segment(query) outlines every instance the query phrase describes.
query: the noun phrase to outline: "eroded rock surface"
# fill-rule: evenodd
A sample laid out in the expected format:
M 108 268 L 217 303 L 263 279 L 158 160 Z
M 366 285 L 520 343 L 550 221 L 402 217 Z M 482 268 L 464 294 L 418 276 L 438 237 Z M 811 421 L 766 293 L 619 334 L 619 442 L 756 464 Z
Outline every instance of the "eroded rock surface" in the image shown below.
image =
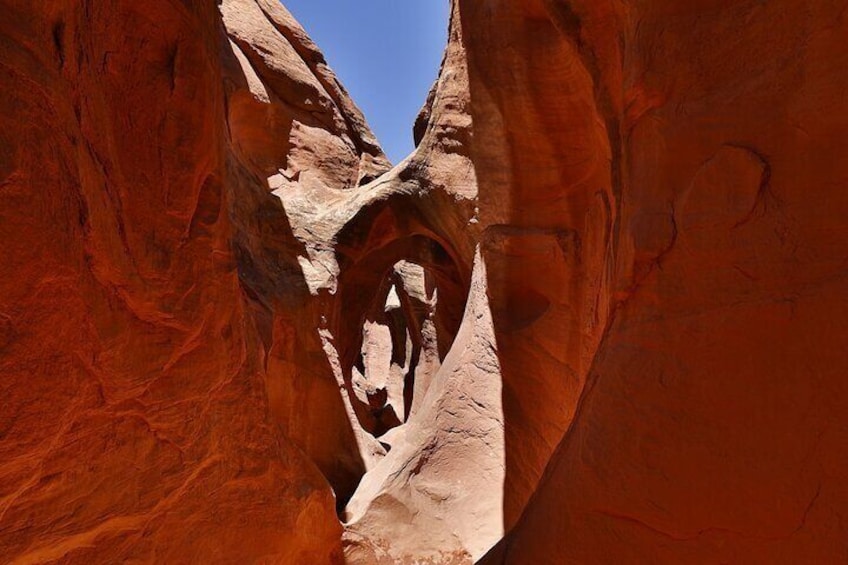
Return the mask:
M 351 489 L 363 467 L 329 367 L 297 358 L 324 354 L 313 327 L 299 335 L 297 325 L 313 305 L 297 261 L 302 245 L 294 238 L 279 200 L 269 193 L 267 178 L 281 170 L 295 176 L 309 169 L 333 190 L 344 190 L 389 166 L 361 118 L 301 29 L 276 2 L 212 2 L 143 1 L 31 3 L 0 2 L 0 64 L 3 86 L 0 96 L 0 229 L 3 275 L 0 279 L 0 387 L 0 560 L 6 563 L 233 562 L 330 563 L 342 560 L 340 533 L 328 480 Z
M 277 0 L 54 2 L 0 1 L 0 199 L 0 387 L 0 558 L 10 563 L 536 563 L 840 562 L 848 551 L 846 473 L 846 248 L 848 216 L 844 94 L 848 87 L 848 8 L 844 2 L 607 0 L 453 0 L 448 43 L 440 74 L 413 129 L 417 150 L 392 168 L 359 112 L 302 28 Z
M 553 21 L 560 17 L 563 36 L 580 50 L 572 60 L 592 75 L 595 97 L 610 140 L 614 211 L 611 309 L 602 338 L 585 373 L 587 383 L 573 421 L 517 527 L 483 563 L 834 563 L 843 560 L 848 548 L 842 515 L 848 506 L 845 410 L 848 392 L 845 385 L 846 295 L 846 145 L 838 141 L 848 129 L 843 103 L 846 75 L 836 70 L 848 60 L 846 2 L 698 2 L 682 4 L 656 0 L 624 2 L 547 2 Z M 538 21 L 538 15 L 524 9 L 513 13 L 510 28 Z M 510 51 L 486 49 L 491 66 L 510 59 Z M 469 17 L 467 26 L 476 30 L 479 20 Z

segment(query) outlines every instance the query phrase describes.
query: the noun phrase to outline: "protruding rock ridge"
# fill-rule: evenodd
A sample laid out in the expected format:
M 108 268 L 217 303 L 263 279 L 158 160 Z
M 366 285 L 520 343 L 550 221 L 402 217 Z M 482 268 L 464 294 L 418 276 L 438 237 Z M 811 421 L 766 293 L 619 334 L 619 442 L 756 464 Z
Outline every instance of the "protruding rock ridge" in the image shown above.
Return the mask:
M 370 454 L 383 452 L 377 442 L 351 426 L 355 410 L 346 395 L 339 395 L 339 386 L 346 386 L 326 321 L 331 309 L 321 291 L 335 290 L 338 271 L 334 250 L 333 224 L 316 217 L 317 212 L 359 197 L 360 185 L 391 168 L 371 132 L 321 55 L 289 13 L 276 2 L 252 0 L 226 0 L 219 6 L 233 54 L 225 50 L 224 61 L 229 131 L 232 136 L 236 158 L 229 169 L 236 200 L 233 211 L 240 278 L 261 329 L 266 348 L 266 383 L 272 416 L 285 433 L 316 462 L 342 501 L 349 496 L 367 466 Z
M 257 77 L 261 83 L 259 91 L 252 91 L 261 101 L 268 102 L 269 92 L 276 95 L 277 102 L 294 111 L 305 111 L 312 115 L 312 121 L 301 113 L 299 122 L 304 126 L 315 126 L 315 120 L 337 136 L 360 162 L 354 183 L 329 184 L 329 188 L 347 188 L 361 184 L 364 179 L 372 179 L 389 168 L 389 164 L 377 141 L 369 129 L 360 111 L 347 94 L 317 48 L 287 10 L 278 2 L 271 0 L 223 0 L 220 7 L 227 33 L 250 67 L 246 73 Z M 325 170 L 334 156 L 318 154 L 320 147 L 304 146 L 322 161 Z M 340 154 L 335 158 L 343 165 L 346 161 Z M 277 139 L 276 145 L 285 144 L 286 139 Z M 289 173 L 297 174 L 300 169 L 296 168 Z
M 503 510 L 501 492 L 505 472 L 500 368 L 486 289 L 486 270 L 482 256 L 478 251 L 464 317 L 450 352 L 433 378 L 419 409 L 400 434 L 393 436 L 392 449 L 380 463 L 366 475 L 346 509 L 348 563 L 357 563 L 434 561 L 439 562 L 467 562 L 480 557 L 503 535 Z

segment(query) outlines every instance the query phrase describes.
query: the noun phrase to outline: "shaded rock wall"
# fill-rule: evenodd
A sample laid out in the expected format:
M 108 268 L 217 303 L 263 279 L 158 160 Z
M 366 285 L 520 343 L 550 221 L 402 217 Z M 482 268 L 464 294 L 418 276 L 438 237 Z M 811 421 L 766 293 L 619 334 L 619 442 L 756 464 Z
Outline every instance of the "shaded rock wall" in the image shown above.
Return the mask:
M 845 2 L 700 2 L 681 4 L 635 1 L 550 3 L 552 19 L 565 14 L 564 34 L 579 50 L 611 141 L 614 203 L 612 313 L 586 376 L 587 384 L 573 422 L 516 529 L 484 563 L 531 563 L 838 562 L 845 558 L 845 529 L 840 517 L 848 502 L 842 479 L 846 470 L 845 383 L 846 295 L 845 145 L 839 141 L 848 127 L 843 104 L 846 76 L 838 70 L 847 61 Z M 485 47 L 485 58 L 496 67 L 512 55 Z M 523 11 L 518 22 L 536 17 Z

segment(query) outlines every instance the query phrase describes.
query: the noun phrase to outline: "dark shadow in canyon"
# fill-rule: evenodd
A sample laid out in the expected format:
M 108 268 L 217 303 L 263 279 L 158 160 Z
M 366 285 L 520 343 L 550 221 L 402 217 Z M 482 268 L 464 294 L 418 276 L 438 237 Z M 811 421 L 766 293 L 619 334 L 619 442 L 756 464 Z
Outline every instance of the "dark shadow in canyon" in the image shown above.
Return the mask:
M 289 146 L 287 135 L 293 119 L 320 127 L 321 120 L 274 97 L 270 109 L 278 117 L 272 122 L 283 131 L 258 128 L 269 109 L 244 94 L 249 86 L 228 43 L 225 38 L 222 43 L 230 74 L 224 78 L 229 137 L 235 152 L 227 161 L 229 216 L 234 225 L 233 248 L 237 263 L 240 286 L 265 351 L 266 388 L 273 420 L 316 465 L 335 492 L 338 500 L 346 500 L 353 493 L 365 469 L 353 431 L 314 324 L 319 315 L 321 301 L 328 299 L 311 295 L 298 260 L 307 254 L 305 245 L 296 238 L 281 200 L 269 190 L 267 178 L 270 172 L 284 165 Z M 273 105 L 285 108 L 283 113 Z

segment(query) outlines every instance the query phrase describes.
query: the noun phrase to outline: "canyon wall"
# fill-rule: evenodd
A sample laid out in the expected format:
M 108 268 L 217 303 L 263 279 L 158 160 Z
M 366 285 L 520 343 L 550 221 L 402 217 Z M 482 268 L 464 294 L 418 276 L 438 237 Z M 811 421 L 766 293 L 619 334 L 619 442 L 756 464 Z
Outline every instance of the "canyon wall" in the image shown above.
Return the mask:
M 844 1 L 800 2 L 703 1 L 682 3 L 657 1 L 603 2 L 546 2 L 551 20 L 577 49 L 573 61 L 593 77 L 592 88 L 610 142 L 615 216 L 612 256 L 611 314 L 586 374 L 586 385 L 574 418 L 516 529 L 483 563 L 834 563 L 843 561 L 848 550 L 842 516 L 848 504 L 844 478 L 848 466 L 845 380 L 848 294 L 846 169 L 848 118 L 845 109 L 848 7 Z M 511 52 L 492 48 L 481 29 L 480 50 L 488 66 L 511 60 Z M 539 21 L 534 13 L 513 11 L 510 28 Z M 467 27 L 478 30 L 482 7 L 468 11 Z
M 317 167 L 326 183 L 345 188 L 389 166 L 358 113 L 305 35 L 275 3 L 226 2 L 139 1 L 0 2 L 0 71 L 2 75 L 0 143 L 0 264 L 0 369 L 3 399 L 0 420 L 0 558 L 5 563 L 219 562 L 341 562 L 341 533 L 327 476 L 343 485 L 362 465 L 332 375 L 291 375 L 290 395 L 281 399 L 271 373 L 287 379 L 285 363 L 322 354 L 320 341 L 296 333 L 301 311 L 313 308 L 297 259 L 300 248 L 279 202 L 268 190 L 269 170 L 289 167 L 294 173 L 324 159 L 333 166 Z M 298 424 L 288 425 L 294 410 Z
M 661 0 L 453 0 L 443 67 L 413 128 L 416 150 L 395 167 L 388 162 L 361 114 L 305 32 L 277 0 L 48 2 L 0 1 L 0 121 L 0 265 L 0 387 L 0 558 L 10 563 L 562 563 L 841 562 L 848 551 L 846 474 L 848 333 L 846 112 L 848 4 L 843 0 L 699 0 L 683 4 Z

